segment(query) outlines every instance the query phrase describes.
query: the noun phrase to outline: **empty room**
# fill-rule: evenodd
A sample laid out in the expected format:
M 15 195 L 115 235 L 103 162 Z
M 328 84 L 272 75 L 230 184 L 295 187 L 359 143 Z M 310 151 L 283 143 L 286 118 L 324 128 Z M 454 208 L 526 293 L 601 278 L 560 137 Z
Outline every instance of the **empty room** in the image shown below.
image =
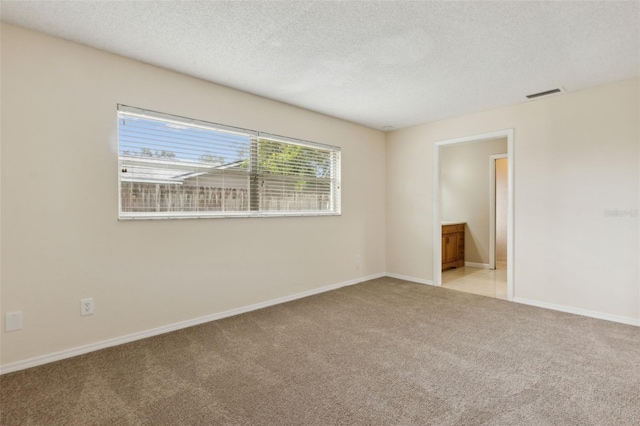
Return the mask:
M 443 1 L 0 1 L 0 425 L 639 425 L 640 415 L 640 2 L 636 1 Z

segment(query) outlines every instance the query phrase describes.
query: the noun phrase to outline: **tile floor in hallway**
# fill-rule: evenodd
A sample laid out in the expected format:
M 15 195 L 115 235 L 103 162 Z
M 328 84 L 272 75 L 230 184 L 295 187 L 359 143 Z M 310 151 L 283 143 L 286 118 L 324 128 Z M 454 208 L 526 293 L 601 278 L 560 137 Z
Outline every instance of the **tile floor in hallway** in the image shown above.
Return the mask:
M 507 300 L 507 267 L 506 263 L 497 262 L 495 270 L 472 267 L 467 266 L 448 270 L 442 272 L 442 286 L 447 288 L 480 295 Z

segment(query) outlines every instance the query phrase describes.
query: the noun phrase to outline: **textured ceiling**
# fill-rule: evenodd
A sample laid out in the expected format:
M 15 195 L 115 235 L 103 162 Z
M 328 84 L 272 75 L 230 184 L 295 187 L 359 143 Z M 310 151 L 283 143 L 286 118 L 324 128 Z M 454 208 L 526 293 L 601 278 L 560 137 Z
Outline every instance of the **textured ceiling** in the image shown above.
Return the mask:
M 37 30 L 200 78 L 379 129 L 389 125 L 398 128 L 525 101 L 524 95 L 563 86 L 567 92 L 640 75 L 640 2 L 579 2 L 410 2 L 398 1 L 288 2 L 68 1 L 1 1 L 1 21 Z

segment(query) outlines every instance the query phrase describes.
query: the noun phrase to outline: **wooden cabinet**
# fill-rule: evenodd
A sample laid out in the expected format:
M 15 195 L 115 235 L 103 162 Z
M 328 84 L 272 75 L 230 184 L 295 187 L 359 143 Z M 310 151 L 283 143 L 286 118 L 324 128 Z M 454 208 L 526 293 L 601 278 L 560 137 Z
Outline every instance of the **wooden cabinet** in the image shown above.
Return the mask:
M 444 225 L 442 227 L 442 270 L 454 267 L 460 267 L 464 266 L 464 247 L 465 223 L 460 224 Z

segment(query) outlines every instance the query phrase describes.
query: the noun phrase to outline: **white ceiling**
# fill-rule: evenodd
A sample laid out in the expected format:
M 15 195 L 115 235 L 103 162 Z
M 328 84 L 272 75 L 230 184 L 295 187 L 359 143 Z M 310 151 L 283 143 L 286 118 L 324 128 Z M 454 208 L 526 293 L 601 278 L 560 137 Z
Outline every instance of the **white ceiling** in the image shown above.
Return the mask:
M 521 2 L 517 1 L 488 2 L 322 1 L 247 2 L 109 1 L 1 1 L 1 21 L 43 32 L 238 89 L 380 129 L 386 126 L 398 128 L 525 101 L 525 95 L 562 86 L 571 91 L 640 75 L 640 1 Z

